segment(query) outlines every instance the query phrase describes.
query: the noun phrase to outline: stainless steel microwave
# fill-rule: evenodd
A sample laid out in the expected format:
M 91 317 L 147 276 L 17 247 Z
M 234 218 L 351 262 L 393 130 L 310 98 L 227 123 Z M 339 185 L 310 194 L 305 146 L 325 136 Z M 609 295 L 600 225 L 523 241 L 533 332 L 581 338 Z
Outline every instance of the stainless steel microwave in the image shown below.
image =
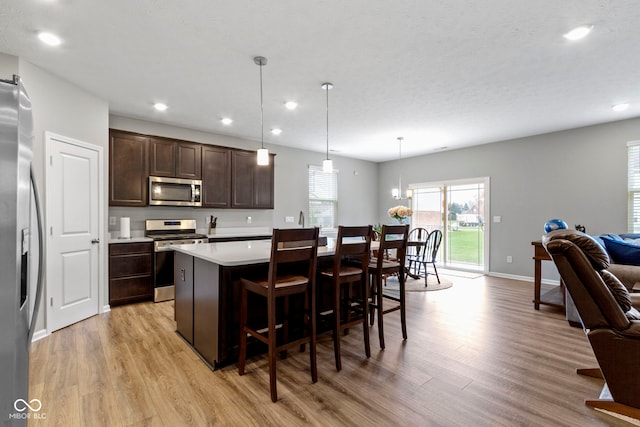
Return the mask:
M 182 206 L 202 206 L 201 196 L 202 190 L 202 180 L 197 180 L 150 176 L 149 179 L 149 205 Z

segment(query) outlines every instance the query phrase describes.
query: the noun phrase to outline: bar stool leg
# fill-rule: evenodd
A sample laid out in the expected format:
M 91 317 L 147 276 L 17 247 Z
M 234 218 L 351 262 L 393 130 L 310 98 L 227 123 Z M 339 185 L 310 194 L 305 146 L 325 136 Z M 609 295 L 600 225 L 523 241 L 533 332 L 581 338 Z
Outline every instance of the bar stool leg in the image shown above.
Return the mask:
M 370 359 L 371 353 L 370 347 L 369 326 L 368 320 L 369 310 L 369 283 L 368 276 L 364 276 L 362 280 L 363 286 L 362 284 L 363 310 L 363 328 L 365 351 L 366 357 Z
M 407 338 L 406 315 L 406 297 L 405 280 L 405 276 L 402 271 L 399 273 L 400 291 L 400 309 L 401 321 L 402 335 L 404 340 L 408 339 Z
M 384 336 L 383 325 L 383 307 L 382 286 L 382 276 L 381 274 L 377 276 L 377 282 L 376 286 L 377 290 L 377 302 L 376 302 L 378 314 L 378 320 L 379 340 L 381 349 L 385 348 Z
M 309 321 L 310 323 L 310 361 L 312 382 L 315 383 L 318 381 L 317 363 L 317 357 L 316 353 L 317 347 L 317 327 L 316 320 L 317 322 L 316 311 L 316 290 L 314 285 L 309 286 L 307 295 L 310 294 L 310 311 L 309 309 L 310 317 Z
M 340 326 L 341 317 L 340 302 L 341 286 L 339 282 L 334 278 L 333 294 L 334 302 L 333 300 L 334 308 L 334 319 L 333 332 L 334 350 L 336 370 L 340 371 L 342 367 L 341 362 L 340 334 L 341 329 Z
M 270 389 L 271 400 L 276 403 L 277 399 L 276 376 L 276 327 L 275 298 L 269 302 L 268 309 L 268 349 L 269 367 Z
M 246 358 L 246 354 L 247 334 L 245 329 L 247 322 L 247 302 L 248 294 L 247 290 L 243 285 L 241 292 L 240 322 L 240 339 L 239 352 L 238 369 L 239 375 L 243 375 L 245 370 Z

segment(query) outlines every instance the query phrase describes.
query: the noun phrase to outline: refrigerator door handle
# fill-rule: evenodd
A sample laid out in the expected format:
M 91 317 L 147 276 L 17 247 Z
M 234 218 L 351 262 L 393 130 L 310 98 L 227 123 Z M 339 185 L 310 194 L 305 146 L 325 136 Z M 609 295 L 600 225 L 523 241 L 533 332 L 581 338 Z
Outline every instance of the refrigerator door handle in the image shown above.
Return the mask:
M 31 321 L 29 325 L 28 339 L 27 342 L 30 347 L 36 324 L 40 301 L 42 296 L 43 288 L 44 258 L 45 254 L 44 247 L 44 238 L 42 218 L 42 213 L 40 203 L 40 196 L 34 175 L 32 165 L 30 171 L 30 177 L 34 195 L 37 227 L 38 231 L 38 267 L 36 293 Z

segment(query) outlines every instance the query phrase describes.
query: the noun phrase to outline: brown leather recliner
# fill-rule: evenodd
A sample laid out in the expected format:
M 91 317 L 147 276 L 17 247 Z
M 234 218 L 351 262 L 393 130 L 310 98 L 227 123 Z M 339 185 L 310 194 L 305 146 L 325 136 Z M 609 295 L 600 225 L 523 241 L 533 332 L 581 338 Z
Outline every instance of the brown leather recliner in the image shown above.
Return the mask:
M 578 373 L 602 378 L 606 381 L 601 399 L 584 401 L 589 406 L 617 413 L 640 420 L 640 320 L 630 320 L 640 316 L 634 306 L 640 306 L 640 298 L 636 295 L 630 295 L 622 284 L 610 273 L 606 270 L 609 265 L 609 259 L 606 253 L 589 235 L 572 230 L 556 230 L 542 237 L 543 245 L 552 258 L 575 304 L 585 331 L 599 365 L 599 369 L 578 370 Z M 612 399 L 608 398 L 607 387 Z

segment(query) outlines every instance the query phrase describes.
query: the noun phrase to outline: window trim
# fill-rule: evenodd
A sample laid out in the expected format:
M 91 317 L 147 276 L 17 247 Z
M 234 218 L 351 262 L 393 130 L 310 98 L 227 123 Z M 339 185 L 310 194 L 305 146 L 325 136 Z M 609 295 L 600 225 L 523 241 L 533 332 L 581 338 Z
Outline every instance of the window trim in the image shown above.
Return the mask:
M 308 200 L 309 226 L 321 226 L 323 230 L 334 229 L 337 227 L 338 221 L 338 177 L 336 172 L 329 174 L 323 172 L 322 166 L 308 164 Z M 312 202 L 330 203 L 333 207 L 331 216 L 332 218 L 332 224 L 330 225 L 315 224 L 313 220 L 314 216 L 313 210 L 311 206 Z M 328 185 L 331 187 L 324 190 L 330 194 L 328 198 L 315 197 L 312 195 L 319 193 L 312 188 L 312 179 L 316 177 L 330 178 L 324 181 L 329 181 Z M 317 179 L 313 181 L 317 184 Z

